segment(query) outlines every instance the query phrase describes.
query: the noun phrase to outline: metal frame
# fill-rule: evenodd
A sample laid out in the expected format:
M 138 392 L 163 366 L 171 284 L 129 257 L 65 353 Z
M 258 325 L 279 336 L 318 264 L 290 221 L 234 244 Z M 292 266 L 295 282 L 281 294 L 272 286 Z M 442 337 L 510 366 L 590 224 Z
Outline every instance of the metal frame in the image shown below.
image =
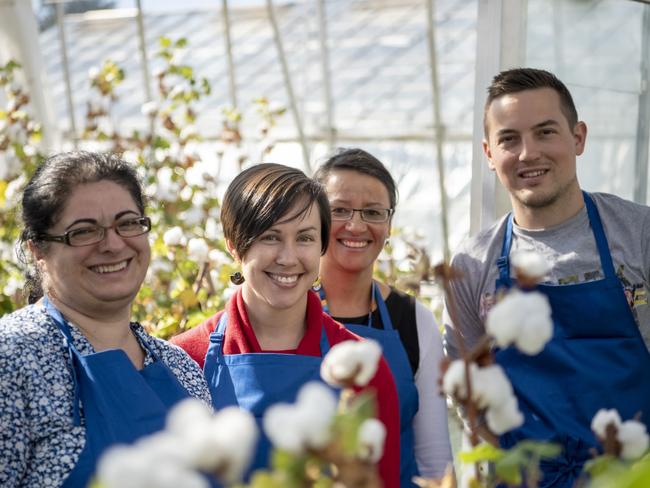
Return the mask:
M 0 38 L 7 37 L 0 42 L 0 62 L 5 63 L 12 59 L 17 59 L 22 63 L 24 81 L 28 87 L 31 99 L 31 106 L 35 112 L 35 117 L 41 124 L 43 132 L 43 143 L 45 151 L 50 152 L 58 150 L 61 144 L 61 135 L 55 120 L 54 111 L 48 89 L 49 85 L 46 78 L 46 74 L 38 39 L 38 28 L 30 1 L 0 0 Z
M 66 102 L 68 110 L 68 115 L 70 126 L 70 132 L 72 137 L 73 147 L 77 147 L 79 138 L 75 119 L 74 102 L 72 92 L 67 47 L 64 20 L 64 1 L 56 2 L 56 17 L 60 43 L 63 69 L 66 92 Z
M 640 67 L 641 75 L 641 82 L 639 98 L 639 105 L 637 122 L 636 151 L 635 165 L 634 170 L 635 174 L 634 185 L 634 201 L 639 203 L 646 204 L 647 200 L 648 174 L 650 134 L 650 14 L 650 5 L 645 5 L 643 14 L 642 25 L 641 63 Z
M 525 52 L 527 9 L 527 0 L 479 0 L 478 13 L 478 21 L 473 134 L 471 197 L 470 206 L 470 235 L 474 234 L 488 226 L 510 209 L 509 197 L 501 185 L 497 184 L 495 175 L 488 168 L 483 151 L 483 107 L 485 99 L 485 90 L 494 75 L 502 70 L 522 65 L 525 60 Z

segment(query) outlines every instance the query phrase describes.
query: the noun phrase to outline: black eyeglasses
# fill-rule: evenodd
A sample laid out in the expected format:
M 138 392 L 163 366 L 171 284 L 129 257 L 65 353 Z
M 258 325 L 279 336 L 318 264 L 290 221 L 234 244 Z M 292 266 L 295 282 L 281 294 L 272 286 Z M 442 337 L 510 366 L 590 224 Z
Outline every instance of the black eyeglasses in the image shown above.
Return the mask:
M 355 212 L 359 212 L 362 220 L 368 223 L 384 223 L 389 219 L 393 212 L 393 208 L 368 208 L 360 209 L 340 207 L 332 207 L 331 212 L 332 220 L 337 221 L 347 221 L 352 219 Z
M 150 231 L 151 227 L 151 220 L 147 217 L 140 217 L 112 223 L 114 224 L 107 227 L 96 224 L 77 228 L 68 231 L 60 235 L 55 235 L 41 234 L 38 239 L 46 241 L 60 242 L 73 247 L 79 247 L 91 245 L 101 242 L 105 237 L 107 229 L 113 229 L 120 237 L 127 238 L 140 236 Z

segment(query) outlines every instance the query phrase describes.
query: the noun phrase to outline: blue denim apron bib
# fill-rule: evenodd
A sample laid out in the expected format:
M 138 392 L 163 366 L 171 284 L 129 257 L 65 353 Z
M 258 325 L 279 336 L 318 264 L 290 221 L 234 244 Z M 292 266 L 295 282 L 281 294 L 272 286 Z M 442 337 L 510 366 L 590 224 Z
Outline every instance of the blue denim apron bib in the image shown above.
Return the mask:
M 294 403 L 301 387 L 309 381 L 321 381 L 320 368 L 322 357 L 278 353 L 251 353 L 223 355 L 223 344 L 228 314 L 224 312 L 215 331 L 210 334 L 210 344 L 205 358 L 204 373 L 212 395 L 214 408 L 218 410 L 230 406 L 238 406 L 254 415 L 260 434 L 256 452 L 247 475 L 256 469 L 269 467 L 271 444 L 262 427 L 263 416 L 268 407 L 278 402 Z M 323 357 L 330 350 L 324 327 L 321 326 L 320 350 Z
M 551 304 L 554 329 L 553 338 L 538 355 L 529 356 L 519 352 L 514 347 L 496 351 L 496 359 L 505 369 L 513 385 L 525 422 L 521 427 L 499 437 L 502 447 L 509 448 L 521 440 L 529 438 L 560 443 L 564 452 L 557 458 L 542 462 L 543 478 L 539 487 L 571 487 L 581 472 L 584 462 L 591 457 L 589 449 L 598 445 L 590 426 L 593 417 L 600 408 L 616 408 L 623 419 L 631 419 L 638 411 L 643 413 L 642 419 L 647 425 L 650 420 L 650 357 L 632 314 L 620 282 L 616 276 L 606 236 L 596 207 L 589 195 L 584 192 L 584 199 L 600 258 L 605 279 L 572 285 L 538 285 L 538 290 L 547 296 Z M 496 288 L 512 286 L 508 258 L 512 240 L 513 215 L 509 214 L 501 254 L 497 262 L 500 273 Z
M 383 355 L 387 361 L 394 378 L 398 394 L 400 407 L 400 488 L 412 488 L 417 486 L 411 481 L 413 477 L 419 475 L 414 452 L 414 440 L 413 419 L 418 410 L 418 394 L 409 360 L 398 333 L 394 328 L 384 300 L 378 287 L 373 280 L 371 292 L 377 304 L 383 329 L 372 328 L 372 314 L 369 314 L 369 321 L 367 325 L 353 324 L 343 324 L 347 329 L 362 337 L 375 340 L 381 344 Z M 323 309 L 327 314 L 329 311 L 326 300 L 325 290 L 321 287 L 318 291 L 322 302 Z M 430 386 L 435 389 L 435 384 Z
M 75 426 L 82 426 L 79 402 L 82 406 L 86 432 L 85 445 L 75 466 L 63 483 L 61 488 L 85 488 L 95 472 L 98 459 L 107 448 L 118 443 L 129 444 L 144 436 L 163 429 L 166 415 L 175 403 L 190 396 L 175 376 L 151 349 L 146 348 L 156 361 L 141 370 L 137 370 L 124 351 L 118 349 L 102 351 L 84 356 L 74 347 L 69 323 L 46 297 L 45 304 L 47 312 L 64 335 L 72 363 L 75 394 L 73 406 L 73 420 Z

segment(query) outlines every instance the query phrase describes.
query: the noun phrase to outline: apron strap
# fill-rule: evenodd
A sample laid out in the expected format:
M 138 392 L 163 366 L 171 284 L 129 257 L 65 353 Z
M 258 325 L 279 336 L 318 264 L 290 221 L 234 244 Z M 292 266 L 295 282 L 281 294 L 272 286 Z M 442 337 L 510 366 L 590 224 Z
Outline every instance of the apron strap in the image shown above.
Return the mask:
M 382 296 L 379 288 L 373 279 L 372 288 L 373 286 L 373 293 L 379 312 L 381 320 L 382 325 L 384 330 L 394 330 L 391 318 L 384 300 Z
M 588 217 L 593 233 L 599 254 L 601 265 L 605 278 L 614 278 L 616 275 L 607 240 L 597 208 L 589 194 L 583 191 L 583 197 L 587 211 Z M 499 270 L 499 283 L 506 286 L 511 286 L 509 255 L 512 243 L 513 229 L 513 215 L 512 212 L 508 214 L 502 247 L 501 254 L 496 263 Z
M 64 342 L 67 348 L 70 368 L 72 375 L 74 389 L 73 408 L 73 422 L 74 426 L 81 426 L 81 417 L 80 408 L 81 400 L 80 383 L 78 377 L 76 366 L 78 362 L 78 358 L 81 354 L 77 350 L 73 342 L 70 330 L 70 326 L 59 310 L 54 306 L 47 296 L 45 296 L 44 303 L 47 313 L 64 336 Z
M 614 278 L 616 275 L 608 243 L 597 208 L 589 194 L 583 191 L 583 195 L 589 219 L 594 235 L 600 258 L 602 268 L 606 278 Z
M 512 285 L 510 275 L 509 255 L 512 243 L 513 225 L 513 215 L 511 211 L 507 218 L 505 232 L 500 256 L 496 262 L 499 272 L 499 276 L 497 283 L 503 286 L 509 287 Z M 497 286 L 498 289 L 501 286 Z

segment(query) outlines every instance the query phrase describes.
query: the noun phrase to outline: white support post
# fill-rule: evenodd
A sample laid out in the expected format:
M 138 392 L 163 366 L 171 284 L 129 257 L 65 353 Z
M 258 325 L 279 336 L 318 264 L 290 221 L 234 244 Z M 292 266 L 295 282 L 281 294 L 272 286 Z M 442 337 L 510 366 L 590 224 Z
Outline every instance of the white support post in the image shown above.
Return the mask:
M 527 0 L 479 0 L 478 11 L 475 91 L 473 134 L 473 145 L 470 220 L 470 234 L 474 234 L 492 223 L 510 209 L 509 197 L 487 165 L 482 147 L 483 135 L 483 117 L 486 89 L 494 76 L 501 70 L 523 66 L 525 62 Z
M 61 136 L 54 121 L 55 117 L 49 90 L 50 85 L 46 79 L 45 69 L 38 40 L 38 26 L 32 8 L 31 1 L 0 0 L 0 62 L 4 64 L 13 58 L 21 64 L 25 83 L 31 98 L 31 107 L 36 121 L 40 122 L 43 130 L 43 150 L 48 153 L 60 150 Z

